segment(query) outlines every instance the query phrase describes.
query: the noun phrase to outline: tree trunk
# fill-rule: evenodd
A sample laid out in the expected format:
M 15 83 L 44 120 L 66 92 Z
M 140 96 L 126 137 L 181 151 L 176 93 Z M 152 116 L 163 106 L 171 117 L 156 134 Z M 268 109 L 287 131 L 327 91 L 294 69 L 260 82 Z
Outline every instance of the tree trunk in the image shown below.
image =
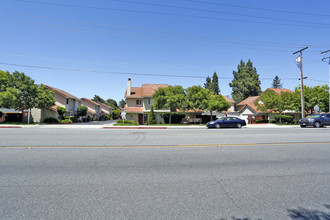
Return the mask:
M 279 121 L 281 125 L 282 121 L 281 112 L 280 113 L 280 121 Z
M 212 111 L 210 111 L 211 119 L 210 121 L 213 121 L 213 118 Z
M 171 113 L 170 111 L 169 123 L 170 125 L 171 123 Z

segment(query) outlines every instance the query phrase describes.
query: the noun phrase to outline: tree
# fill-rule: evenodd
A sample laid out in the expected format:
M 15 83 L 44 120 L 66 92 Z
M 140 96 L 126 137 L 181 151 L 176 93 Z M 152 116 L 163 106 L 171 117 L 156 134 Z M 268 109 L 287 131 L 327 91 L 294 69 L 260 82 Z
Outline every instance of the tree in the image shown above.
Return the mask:
M 279 77 L 276 75 L 274 79 L 273 78 L 272 88 L 277 88 L 281 89 L 283 86 Z
M 126 104 L 126 101 L 123 99 L 122 98 L 119 102 L 119 107 L 124 108 Z
M 151 125 L 155 124 L 156 122 L 156 117 L 154 112 L 154 108 L 152 105 L 151 108 L 148 119 L 148 124 Z
M 219 112 L 227 110 L 230 106 L 230 103 L 226 101 L 224 97 L 222 95 L 218 95 L 210 94 L 209 98 L 208 99 L 208 104 L 206 109 L 209 111 L 210 111 L 211 119 L 212 121 L 213 116 L 212 112 L 214 111 L 218 111 Z
M 215 95 L 219 95 L 220 91 L 218 77 L 216 72 L 214 72 L 212 79 L 212 91 L 213 91 Z
M 112 112 L 112 118 L 114 119 L 118 119 L 121 115 L 121 111 L 118 109 L 114 109 Z
M 232 87 L 232 95 L 233 99 L 237 102 L 239 102 L 251 96 L 256 96 L 260 94 L 261 89 L 260 85 L 261 83 L 259 79 L 259 74 L 257 74 L 257 71 L 255 67 L 253 67 L 253 63 L 249 60 L 246 64 L 242 59 L 241 61 L 237 68 L 237 71 L 233 71 L 233 74 L 234 78 L 231 83 L 229 83 L 230 87 Z
M 11 74 L 7 72 L 1 72 L 0 76 L 0 80 L 6 84 L 1 86 L 0 95 L 0 105 L 6 108 L 14 108 L 20 110 L 35 108 L 47 108 L 55 105 L 55 100 L 53 96 L 54 93 L 45 88 L 42 84 L 40 85 L 35 84 L 33 80 L 29 77 L 22 73 L 16 71 Z
M 200 87 L 202 86 L 193 86 L 186 89 L 186 97 L 184 105 L 184 109 L 187 110 L 196 110 L 198 109 L 203 110 L 207 108 L 208 104 L 208 99 L 210 95 L 210 94 L 214 94 L 210 90 Z
M 313 113 L 315 105 L 317 105 L 320 107 L 320 111 L 327 112 L 329 112 L 329 89 L 328 85 L 319 85 L 321 86 L 316 86 L 312 87 L 304 86 L 304 95 L 305 107 L 305 111 Z M 294 108 L 300 111 L 301 111 L 301 95 L 300 97 L 301 91 L 301 89 L 302 88 L 298 87 L 295 89 L 295 93 L 298 100 L 296 101 L 294 106 L 292 107 Z
M 88 111 L 88 107 L 84 106 L 79 106 L 77 110 L 77 116 L 80 117 L 78 116 L 85 117 L 86 116 Z
M 106 104 L 110 106 L 114 109 L 118 109 L 118 107 L 117 102 L 113 99 L 110 98 L 106 100 Z
M 293 97 L 294 99 L 293 93 L 289 92 L 283 92 L 279 95 L 272 90 L 266 90 L 261 94 L 259 99 L 256 101 L 255 105 L 262 111 L 266 111 L 270 110 L 272 111 L 279 112 L 280 114 L 280 124 L 282 121 L 282 115 L 283 111 L 288 110 L 291 108 L 290 104 L 292 103 Z
M 204 83 L 204 88 L 206 89 L 210 89 L 208 90 L 212 91 L 212 82 L 210 77 L 208 76 L 206 79 L 206 83 Z
M 181 109 L 184 107 L 185 99 L 185 94 L 184 89 L 180 86 L 170 86 L 163 88 L 159 88 L 153 95 L 154 105 L 155 109 L 170 109 L 170 113 L 169 124 L 171 124 L 171 113 L 177 109 Z
M 93 95 L 95 96 L 91 99 L 94 101 L 98 103 L 106 103 L 104 99 L 97 95 Z
M 57 112 L 59 116 L 60 120 L 60 122 L 61 124 L 61 120 L 64 118 L 64 114 L 66 113 L 66 108 L 58 106 L 57 108 Z

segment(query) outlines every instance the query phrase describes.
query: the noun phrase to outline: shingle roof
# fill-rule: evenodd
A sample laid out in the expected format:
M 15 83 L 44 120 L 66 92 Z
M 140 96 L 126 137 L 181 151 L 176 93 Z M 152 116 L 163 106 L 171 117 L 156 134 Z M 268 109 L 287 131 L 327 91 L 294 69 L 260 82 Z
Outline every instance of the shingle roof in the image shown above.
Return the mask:
M 151 97 L 155 92 L 155 91 L 159 89 L 160 88 L 164 88 L 169 86 L 166 84 L 142 84 L 142 87 L 131 87 L 131 95 L 127 96 L 127 90 L 125 93 L 125 98 L 134 98 Z
M 70 98 L 79 100 L 80 99 L 62 90 L 58 89 L 57 88 L 46 85 L 44 86 L 49 89 L 50 89 L 63 96 L 67 98 Z
M 229 99 L 228 96 L 223 96 L 225 100 L 231 104 L 235 103 L 233 99 Z
M 269 88 L 266 90 L 271 90 L 275 92 L 275 93 L 279 95 L 283 92 L 288 92 L 292 93 L 294 92 L 288 89 L 283 89 L 273 88 Z
M 102 106 L 107 108 L 112 109 L 112 107 L 107 105 L 103 103 L 100 103 L 101 106 L 102 104 Z
M 90 99 L 86 98 L 81 98 L 81 100 L 87 101 L 95 105 L 100 105 L 100 104 Z
M 125 112 L 128 113 L 143 113 L 143 107 L 127 107 L 127 104 L 125 107 Z
M 249 97 L 244 100 L 236 105 L 240 107 L 240 111 L 242 111 L 243 110 L 245 106 L 249 106 L 250 108 L 256 112 L 262 112 L 260 111 L 259 111 L 257 107 L 254 103 L 258 100 L 260 96 L 251 96 L 253 97 Z

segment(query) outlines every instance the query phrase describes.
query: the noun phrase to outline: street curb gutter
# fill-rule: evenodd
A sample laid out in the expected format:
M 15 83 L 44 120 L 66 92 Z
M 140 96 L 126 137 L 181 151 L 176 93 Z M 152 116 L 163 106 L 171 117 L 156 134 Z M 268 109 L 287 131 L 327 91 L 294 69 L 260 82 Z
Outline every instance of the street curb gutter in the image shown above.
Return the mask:
M 167 129 L 167 127 L 101 127 L 104 129 Z
M 0 128 L 21 128 L 23 127 L 15 126 L 0 126 Z

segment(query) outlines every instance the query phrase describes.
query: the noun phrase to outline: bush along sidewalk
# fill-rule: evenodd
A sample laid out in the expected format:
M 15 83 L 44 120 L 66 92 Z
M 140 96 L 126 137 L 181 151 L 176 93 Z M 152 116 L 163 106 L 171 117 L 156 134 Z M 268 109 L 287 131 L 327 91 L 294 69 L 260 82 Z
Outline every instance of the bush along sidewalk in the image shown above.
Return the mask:
M 138 126 L 139 124 L 138 122 L 131 120 L 118 120 L 116 124 L 113 125 L 116 126 L 120 126 L 124 125 L 127 126 L 125 125 L 134 126 Z

